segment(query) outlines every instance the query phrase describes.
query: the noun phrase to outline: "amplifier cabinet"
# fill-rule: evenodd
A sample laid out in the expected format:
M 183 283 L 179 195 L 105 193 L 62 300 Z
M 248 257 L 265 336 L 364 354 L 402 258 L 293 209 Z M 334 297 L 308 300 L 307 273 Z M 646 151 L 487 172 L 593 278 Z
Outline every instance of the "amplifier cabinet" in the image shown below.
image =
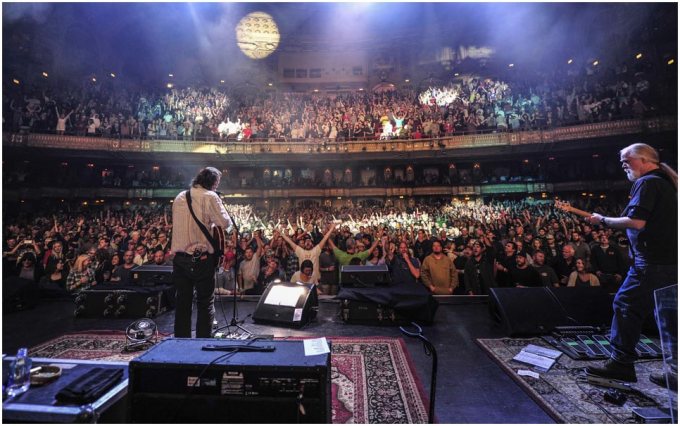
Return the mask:
M 75 300 L 76 306 L 74 313 L 75 317 L 87 317 L 136 318 L 143 317 L 152 318 L 166 312 L 169 308 L 167 288 L 163 290 L 163 286 L 134 288 L 130 286 L 120 288 L 108 285 L 99 285 L 87 290 L 82 290 Z
M 330 354 L 305 356 L 303 341 L 259 341 L 167 338 L 129 363 L 130 382 L 128 420 L 136 423 L 331 423 Z M 249 351 L 203 350 L 208 345 L 221 347 L 247 346 L 254 347 L 273 346 L 273 351 Z

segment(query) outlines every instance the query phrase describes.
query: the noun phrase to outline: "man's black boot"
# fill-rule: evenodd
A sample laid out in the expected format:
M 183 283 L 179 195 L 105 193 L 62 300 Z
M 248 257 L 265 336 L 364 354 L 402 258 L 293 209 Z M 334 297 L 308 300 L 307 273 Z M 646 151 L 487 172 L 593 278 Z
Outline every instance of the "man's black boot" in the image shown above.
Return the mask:
M 602 363 L 600 366 L 588 366 L 585 370 L 586 374 L 594 375 L 602 377 L 621 381 L 631 383 L 637 382 L 634 364 L 632 363 L 628 364 L 622 363 L 610 358 Z

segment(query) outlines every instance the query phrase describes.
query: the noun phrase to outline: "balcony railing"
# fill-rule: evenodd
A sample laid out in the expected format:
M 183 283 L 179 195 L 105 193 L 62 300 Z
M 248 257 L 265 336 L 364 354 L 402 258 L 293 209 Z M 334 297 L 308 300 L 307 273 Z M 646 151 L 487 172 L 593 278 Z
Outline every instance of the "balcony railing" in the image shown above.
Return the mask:
M 263 154 L 287 155 L 312 153 L 331 156 L 340 152 L 351 153 L 412 152 L 474 148 L 512 146 L 555 143 L 573 140 L 579 140 L 644 133 L 652 133 L 677 131 L 677 117 L 657 117 L 659 118 L 630 119 L 564 127 L 522 131 L 466 134 L 448 136 L 432 139 L 401 139 L 379 140 L 370 139 L 353 141 L 330 141 L 326 139 L 288 140 L 251 140 L 247 142 L 235 142 L 156 139 L 150 140 L 40 134 L 3 134 L 3 145 L 13 147 L 26 147 L 115 152 L 140 152 L 227 155 L 239 157 Z

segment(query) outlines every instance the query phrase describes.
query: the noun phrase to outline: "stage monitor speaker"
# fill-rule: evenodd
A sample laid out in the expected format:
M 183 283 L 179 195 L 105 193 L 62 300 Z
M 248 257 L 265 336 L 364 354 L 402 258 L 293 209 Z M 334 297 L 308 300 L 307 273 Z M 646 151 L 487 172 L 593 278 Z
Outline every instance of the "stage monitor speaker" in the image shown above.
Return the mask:
M 544 287 L 538 288 L 491 288 L 489 298 L 489 311 L 494 325 L 505 330 L 508 336 L 548 334 L 558 326 L 574 325 L 569 320 L 564 310 L 553 295 Z
M 259 323 L 275 325 L 288 326 L 298 328 L 307 324 L 315 318 L 318 311 L 318 298 L 315 285 L 285 282 L 274 282 L 269 284 L 259 301 L 252 317 L 255 323 Z
M 595 286 L 591 287 L 545 287 L 550 291 L 567 314 L 572 325 L 593 326 L 611 326 L 613 314 L 613 310 L 612 306 L 613 296 L 608 293 L 607 290 L 600 286 Z

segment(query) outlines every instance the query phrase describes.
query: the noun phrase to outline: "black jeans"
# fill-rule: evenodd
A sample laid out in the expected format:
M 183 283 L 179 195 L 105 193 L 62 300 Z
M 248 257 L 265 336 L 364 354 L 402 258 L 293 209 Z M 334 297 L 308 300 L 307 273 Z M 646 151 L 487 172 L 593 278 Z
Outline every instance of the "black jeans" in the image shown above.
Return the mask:
M 173 261 L 172 279 L 176 287 L 176 296 L 177 302 L 175 316 L 174 336 L 180 338 L 191 338 L 191 321 L 194 289 L 197 296 L 196 305 L 197 309 L 196 338 L 211 338 L 212 326 L 215 314 L 214 304 L 215 272 L 213 254 L 207 254 L 204 259 L 197 259 L 194 263 L 191 257 L 176 255 Z

